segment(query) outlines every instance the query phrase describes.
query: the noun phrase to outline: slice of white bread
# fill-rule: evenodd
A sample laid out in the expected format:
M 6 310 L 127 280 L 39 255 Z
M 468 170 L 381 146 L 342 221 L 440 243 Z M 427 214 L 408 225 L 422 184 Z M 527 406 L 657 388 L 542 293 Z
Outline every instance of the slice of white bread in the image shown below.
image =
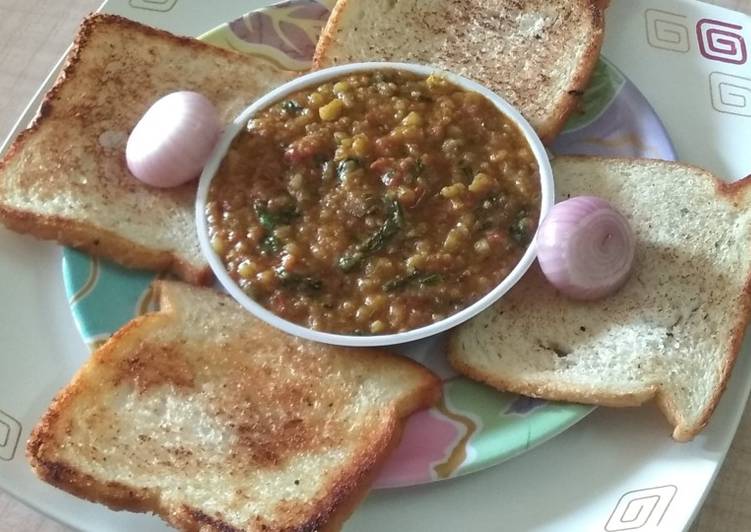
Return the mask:
M 207 263 L 200 253 L 194 221 L 195 183 L 164 191 L 141 184 L 127 170 L 124 153 L 127 136 L 151 103 L 174 90 L 193 90 L 203 93 L 217 106 L 223 122 L 227 123 L 256 97 L 295 76 L 263 59 L 238 54 L 149 27 L 116 16 L 99 14 L 87 18 L 82 24 L 64 68 L 53 88 L 48 92 L 33 125 L 19 135 L 0 163 L 0 221 L 10 229 L 69 245 L 128 266 L 159 270 L 170 270 L 192 283 L 208 283 L 212 277 Z
M 519 109 L 544 141 L 550 142 L 562 128 L 568 115 L 574 110 L 596 64 L 603 39 L 603 11 L 607 2 L 590 0 L 353 0 L 338 0 L 319 41 L 314 60 L 315 68 L 361 61 L 396 61 L 429 64 L 472 78 L 498 93 Z
M 231 299 L 212 290 L 164 280 L 155 284 L 160 293 L 160 311 L 134 319 L 97 350 L 53 402 L 30 438 L 26 452 L 35 472 L 44 480 L 75 495 L 119 509 L 154 512 L 173 525 L 186 530 L 241 530 L 246 531 L 337 530 L 366 492 L 379 465 L 398 441 L 405 419 L 416 410 L 432 405 L 440 396 L 441 382 L 419 364 L 384 351 L 334 347 L 297 339 L 256 320 Z
M 454 332 L 450 342 L 450 362 L 459 372 L 499 389 L 542 398 L 614 406 L 633 406 L 654 398 L 674 428 L 673 437 L 681 441 L 691 439 L 706 425 L 723 391 L 736 358 L 749 320 L 749 296 L 751 273 L 751 178 L 726 185 L 701 169 L 676 163 L 660 161 L 561 157 L 552 161 L 559 199 L 582 194 L 602 196 L 629 218 L 637 238 L 634 268 L 627 284 L 613 295 L 597 302 L 583 303 L 564 298 L 543 277 L 536 265 L 498 304 Z

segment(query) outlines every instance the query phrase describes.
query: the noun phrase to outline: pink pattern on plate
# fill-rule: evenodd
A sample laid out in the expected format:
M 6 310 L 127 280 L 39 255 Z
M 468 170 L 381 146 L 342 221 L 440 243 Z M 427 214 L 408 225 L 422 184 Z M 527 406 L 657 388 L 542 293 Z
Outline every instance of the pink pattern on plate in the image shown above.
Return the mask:
M 281 8 L 289 7 L 300 2 L 287 2 L 272 6 L 276 11 L 258 11 L 249 13 L 243 17 L 230 22 L 228 26 L 231 32 L 240 39 L 249 43 L 266 45 L 279 50 L 291 58 L 298 61 L 310 61 L 315 51 L 317 36 L 311 36 L 296 20 L 306 20 L 321 21 L 321 27 L 328 17 L 330 11 L 324 6 L 315 2 L 311 2 L 287 13 L 278 10 Z
M 314 1 L 291 12 L 288 15 L 289 18 L 305 19 L 310 20 L 317 20 L 324 21 L 328 19 L 329 11 L 326 7 Z
M 462 435 L 461 429 L 452 421 L 434 409 L 419 412 L 410 417 L 407 423 L 399 446 L 392 454 L 383 468 L 375 484 L 376 488 L 406 486 L 429 482 L 435 479 L 431 474 L 434 464 L 443 461 L 447 458 Z
M 315 53 L 316 43 L 311 40 L 305 31 L 295 24 L 282 20 L 279 23 L 279 29 L 288 42 L 295 46 L 294 52 L 292 49 L 282 49 L 286 54 L 299 60 L 309 60 Z

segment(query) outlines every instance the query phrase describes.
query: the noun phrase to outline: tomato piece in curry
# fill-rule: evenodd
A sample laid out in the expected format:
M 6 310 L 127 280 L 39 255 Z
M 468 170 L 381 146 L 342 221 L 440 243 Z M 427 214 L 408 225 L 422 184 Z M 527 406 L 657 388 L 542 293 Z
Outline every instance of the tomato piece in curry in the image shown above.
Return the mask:
M 206 212 L 212 246 L 232 277 L 251 298 L 284 319 L 316 330 L 344 334 L 384 334 L 410 330 L 436 322 L 467 307 L 493 289 L 518 263 L 536 230 L 540 209 L 539 167 L 527 141 L 517 126 L 482 95 L 462 89 L 439 76 L 422 77 L 396 69 L 353 74 L 298 92 L 258 113 L 234 140 L 210 187 Z

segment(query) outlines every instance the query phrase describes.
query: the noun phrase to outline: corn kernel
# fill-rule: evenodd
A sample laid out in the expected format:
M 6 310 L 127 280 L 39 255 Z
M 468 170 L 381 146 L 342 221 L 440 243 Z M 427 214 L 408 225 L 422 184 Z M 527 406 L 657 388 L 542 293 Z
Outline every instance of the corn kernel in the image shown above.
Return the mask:
M 474 213 L 468 212 L 463 214 L 460 218 L 459 223 L 464 226 L 470 229 L 474 226 L 476 219 Z
M 416 254 L 409 257 L 406 261 L 406 265 L 408 270 L 418 270 L 423 269 L 426 265 L 427 260 L 425 255 L 421 254 Z
M 355 155 L 359 157 L 363 157 L 367 155 L 369 146 L 368 138 L 364 136 L 357 136 L 354 140 L 352 144 L 352 149 Z
M 402 123 L 407 126 L 418 126 L 422 125 L 423 121 L 421 115 L 415 111 L 411 111 L 402 121 Z
M 317 108 L 324 104 L 325 99 L 323 95 L 317 92 L 313 92 L 308 98 L 309 103 L 312 107 Z
M 327 121 L 333 121 L 338 119 L 341 115 L 344 108 L 342 101 L 338 99 L 335 99 L 327 104 L 319 108 L 319 115 L 322 120 Z
M 333 92 L 338 95 L 342 93 L 347 92 L 351 89 L 351 87 L 349 83 L 345 81 L 340 81 L 336 83 L 335 83 L 333 87 Z
M 238 268 L 238 274 L 245 279 L 249 279 L 253 277 L 257 272 L 257 268 L 256 264 L 251 261 L 246 260 L 241 262 Z
M 373 313 L 373 309 L 364 305 L 358 308 L 355 314 L 355 318 L 358 322 L 362 323 L 366 321 L 371 317 Z
M 456 198 L 462 195 L 466 190 L 466 186 L 462 183 L 456 183 L 442 188 L 440 192 L 443 197 L 451 199 Z
M 222 237 L 218 235 L 211 236 L 211 245 L 214 251 L 219 254 L 223 254 L 225 252 L 227 245 L 226 241 Z
M 375 295 L 368 295 L 365 299 L 364 304 L 375 311 L 379 310 L 385 307 L 386 303 L 386 297 L 380 294 Z
M 445 250 L 449 252 L 453 252 L 458 251 L 465 239 L 469 236 L 469 232 L 465 228 L 461 227 L 462 228 L 457 227 L 450 230 L 444 242 L 443 246 Z
M 485 194 L 489 192 L 494 189 L 496 185 L 496 181 L 486 174 L 481 172 L 475 175 L 473 181 L 468 187 L 470 192 L 478 194 Z
M 428 87 L 433 88 L 442 86 L 447 83 L 446 79 L 436 74 L 431 74 L 426 80 Z
M 408 142 L 411 141 L 413 142 L 418 141 L 424 137 L 424 134 L 422 129 L 416 126 L 405 126 L 402 133 L 402 137 Z

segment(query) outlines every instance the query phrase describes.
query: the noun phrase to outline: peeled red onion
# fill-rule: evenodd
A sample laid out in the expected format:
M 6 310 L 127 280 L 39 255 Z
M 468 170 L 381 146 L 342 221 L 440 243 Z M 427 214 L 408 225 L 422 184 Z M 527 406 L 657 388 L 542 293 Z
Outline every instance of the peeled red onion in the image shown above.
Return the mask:
M 583 300 L 594 300 L 613 293 L 625 283 L 632 267 L 635 248 L 634 234 L 626 218 L 606 201 L 595 196 L 579 196 L 556 204 L 540 226 L 537 238 L 538 261 L 545 276 L 560 291 L 571 298 Z
M 179 91 L 164 96 L 151 106 L 136 125 L 129 137 L 126 148 L 126 164 L 134 176 L 145 183 L 157 187 L 171 187 L 180 185 L 197 177 L 206 163 L 219 136 L 221 125 L 217 111 L 212 102 L 199 93 L 188 91 Z

